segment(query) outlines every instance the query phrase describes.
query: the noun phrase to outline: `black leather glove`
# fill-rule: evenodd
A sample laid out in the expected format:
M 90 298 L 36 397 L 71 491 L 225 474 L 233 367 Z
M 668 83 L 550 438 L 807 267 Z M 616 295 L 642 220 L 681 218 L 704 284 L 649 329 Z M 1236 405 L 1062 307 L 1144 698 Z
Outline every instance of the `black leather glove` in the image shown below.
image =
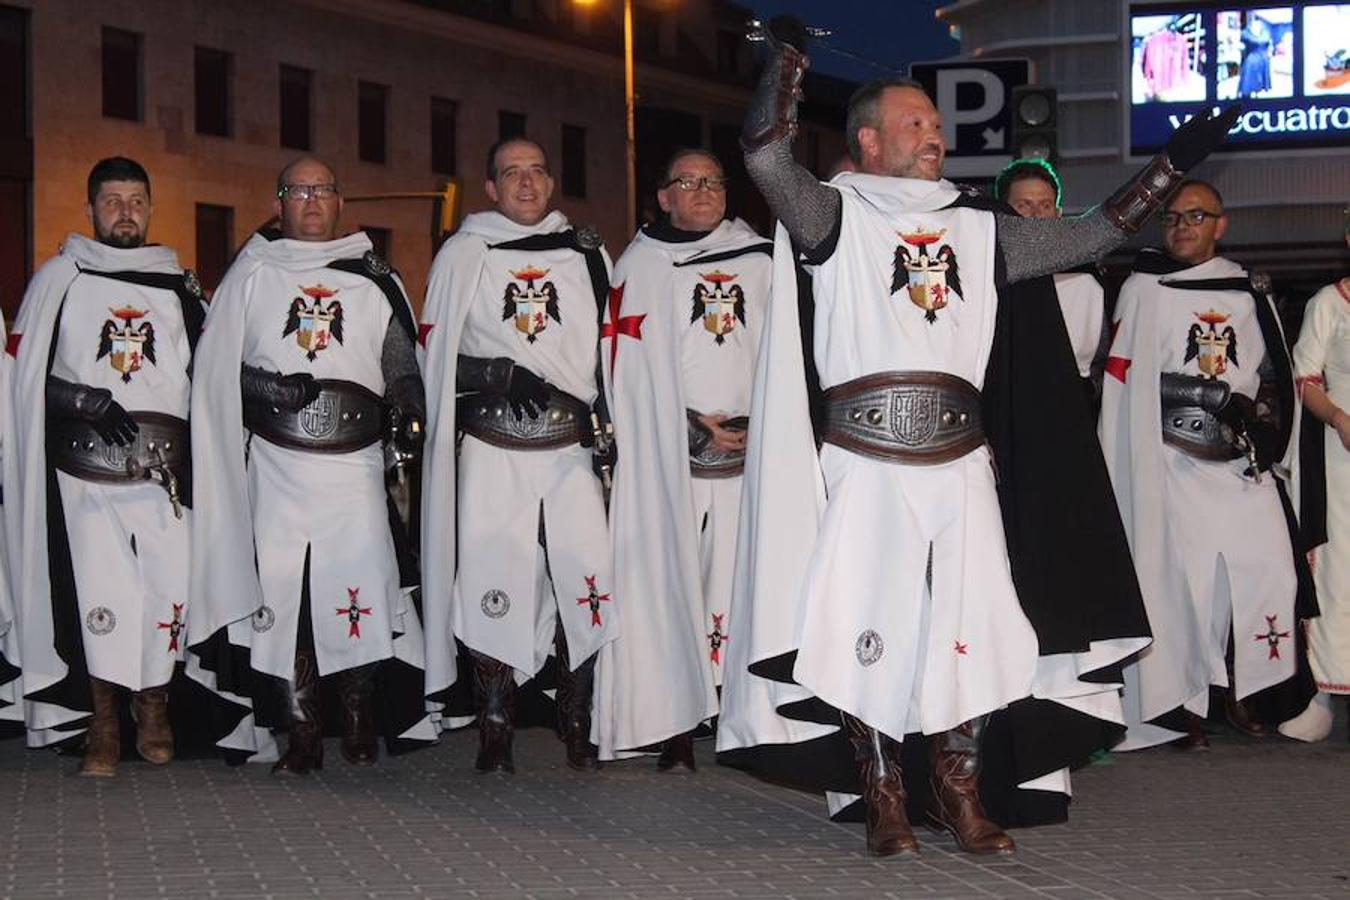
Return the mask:
M 241 365 L 241 388 L 244 399 L 284 409 L 291 412 L 297 412 L 315 400 L 321 392 L 321 386 L 313 376 L 305 372 L 299 372 L 283 375 L 246 364 Z
M 1252 399 L 1240 393 L 1232 392 L 1224 403 L 1212 412 L 1222 422 L 1232 428 L 1235 433 L 1245 432 L 1255 421 L 1255 404 Z
M 1167 144 L 1166 154 L 1173 166 L 1182 171 L 1188 171 L 1197 165 L 1222 144 L 1241 112 L 1241 104 L 1232 104 L 1215 117 L 1209 109 L 1200 112 L 1176 129 Z
M 95 419 L 91 423 L 104 442 L 110 445 L 126 446 L 132 443 L 139 429 L 137 424 L 123 407 L 109 395 L 109 401 L 102 415 Z
M 549 387 L 547 382 L 526 367 L 516 364 L 512 369 L 505 395 L 516 417 L 520 418 L 526 415 L 531 419 L 536 419 L 541 411 L 547 408 L 549 396 Z
M 306 372 L 295 372 L 280 377 L 277 382 L 284 390 L 296 398 L 292 411 L 297 411 L 307 406 L 319 397 L 322 387 L 314 376 Z
M 780 16 L 773 19 L 764 33 L 764 41 L 768 50 L 768 57 L 750 102 L 742 128 L 741 143 L 745 151 L 752 152 L 778 140 L 794 136 L 797 129 L 798 103 L 802 99 L 801 84 L 810 61 L 805 54 L 808 35 L 805 24 L 792 16 Z
M 49 374 L 46 386 L 46 402 L 48 415 L 54 418 L 76 419 L 90 423 L 106 443 L 124 446 L 131 442 L 140 429 L 124 408 L 114 400 L 110 390 L 65 380 Z

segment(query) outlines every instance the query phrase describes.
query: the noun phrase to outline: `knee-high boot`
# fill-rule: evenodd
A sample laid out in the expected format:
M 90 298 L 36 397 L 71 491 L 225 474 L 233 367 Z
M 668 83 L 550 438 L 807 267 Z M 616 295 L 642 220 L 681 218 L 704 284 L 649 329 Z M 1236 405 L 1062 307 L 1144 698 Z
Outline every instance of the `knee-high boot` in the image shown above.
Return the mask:
M 598 749 L 590 742 L 595 660 L 594 653 L 576 669 L 570 669 L 570 656 L 563 627 L 560 621 L 557 627 L 556 638 L 558 670 L 558 686 L 556 694 L 560 736 L 564 742 L 567 762 L 570 768 L 582 771 L 599 770 Z
M 481 772 L 498 771 L 513 774 L 515 770 L 512 755 L 515 711 L 513 668 L 503 662 L 475 651 L 471 653 L 474 663 L 474 683 L 480 738 L 480 748 L 474 767 Z
M 844 713 L 843 720 L 847 736 L 854 749 L 866 812 L 867 849 L 874 855 L 883 856 L 919 852 L 919 845 L 914 835 L 905 811 L 906 796 L 901 777 L 901 744 L 852 716 Z
M 317 659 L 313 648 L 296 647 L 294 678 L 287 685 L 287 696 L 290 722 L 287 751 L 273 767 L 273 775 L 305 774 L 312 770 L 322 770 L 323 755 L 321 709 L 318 693 Z
M 110 777 L 115 776 L 121 753 L 120 734 L 120 724 L 118 712 L 118 693 L 116 685 L 101 679 L 90 677 L 93 703 L 93 719 L 88 729 L 86 748 L 79 772 L 80 776 L 97 777 Z
M 371 701 L 375 686 L 375 677 L 378 663 L 371 663 L 340 672 L 335 675 L 341 702 L 343 724 L 341 746 L 342 755 L 351 764 L 361 766 L 375 765 L 379 754 Z
M 1015 851 L 1015 845 L 1011 837 L 985 815 L 978 792 L 981 763 L 981 739 L 988 717 L 982 716 L 964 723 L 956 728 L 932 736 L 930 745 L 932 764 L 932 802 L 927 815 L 931 824 L 952 834 L 963 851 L 978 854 L 1005 854 Z

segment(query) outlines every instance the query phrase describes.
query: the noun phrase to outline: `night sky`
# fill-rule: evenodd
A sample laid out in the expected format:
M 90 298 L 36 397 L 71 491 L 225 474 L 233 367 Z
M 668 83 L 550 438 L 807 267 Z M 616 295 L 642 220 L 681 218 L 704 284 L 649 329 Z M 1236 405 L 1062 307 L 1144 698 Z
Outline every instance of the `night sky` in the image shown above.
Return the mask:
M 941 59 L 960 52 L 959 44 L 948 35 L 947 26 L 936 19 L 934 11 L 952 0 L 795 0 L 739 0 L 765 20 L 778 13 L 795 14 L 811 25 L 829 28 L 835 33 L 824 42 L 874 63 L 870 65 L 820 46 L 811 52 L 813 68 L 817 71 L 859 82 L 891 74 L 904 74 L 909 62 Z

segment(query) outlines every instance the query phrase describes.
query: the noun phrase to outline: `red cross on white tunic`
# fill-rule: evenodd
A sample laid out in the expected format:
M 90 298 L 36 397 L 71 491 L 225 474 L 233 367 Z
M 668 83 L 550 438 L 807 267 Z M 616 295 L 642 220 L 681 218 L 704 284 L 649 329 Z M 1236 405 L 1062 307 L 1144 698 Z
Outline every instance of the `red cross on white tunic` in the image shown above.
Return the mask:
M 598 576 L 583 576 L 587 586 L 587 596 L 576 598 L 577 606 L 587 605 L 591 613 L 591 625 L 596 628 L 602 625 L 600 602 L 610 602 L 612 597 L 607 593 L 599 593 L 596 583 Z
M 347 616 L 349 623 L 349 637 L 361 638 L 360 621 L 362 615 L 373 615 L 373 607 L 361 607 L 359 601 L 359 587 L 346 589 L 349 595 L 349 604 L 345 607 L 335 608 L 338 616 Z
M 646 314 L 624 317 L 620 315 L 625 285 L 621 284 L 610 289 L 608 304 L 610 321 L 603 323 L 601 330 L 601 339 L 612 338 L 611 351 L 611 374 L 613 371 L 617 356 L 620 335 L 625 335 L 638 340 L 642 339 L 641 327 Z
M 1104 370 L 1122 383 L 1126 383 L 1128 370 L 1132 363 L 1131 359 L 1121 356 L 1109 355 Z M 1114 347 L 1115 340 L 1121 326 L 1121 320 L 1115 320 L 1110 327 L 1110 334 L 1107 347 Z
M 1290 637 L 1290 630 L 1279 631 L 1276 622 L 1279 615 L 1269 615 L 1264 617 L 1268 624 L 1268 632 L 1256 634 L 1254 640 L 1267 642 L 1269 647 L 1269 654 L 1268 659 L 1280 659 L 1279 646 L 1280 640 Z
M 435 323 L 418 323 L 418 342 L 425 350 L 429 335 L 435 326 Z
M 167 630 L 169 634 L 169 652 L 176 652 L 179 648 L 179 639 L 184 627 L 182 616 L 184 604 L 172 604 L 172 614 L 170 622 L 157 622 L 157 630 Z
M 723 630 L 723 621 L 726 614 L 711 614 L 713 622 L 713 631 L 707 635 L 710 643 L 710 659 L 715 664 L 720 664 L 720 652 L 722 648 L 731 638 Z

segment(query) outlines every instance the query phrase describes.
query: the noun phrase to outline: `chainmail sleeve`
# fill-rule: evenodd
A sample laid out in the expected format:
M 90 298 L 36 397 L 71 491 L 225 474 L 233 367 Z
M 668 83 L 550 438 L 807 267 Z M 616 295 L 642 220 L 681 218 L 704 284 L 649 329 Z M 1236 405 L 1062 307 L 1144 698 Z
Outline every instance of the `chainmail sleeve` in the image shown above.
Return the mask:
M 1025 218 L 1009 213 L 996 213 L 998 240 L 1006 265 L 1007 281 L 1011 283 L 1043 275 L 1067 271 L 1080 265 L 1098 260 L 1128 239 L 1129 235 L 1110 220 L 1099 207 L 1081 216 L 1055 219 Z
M 792 157 L 790 138 L 783 138 L 746 154 L 745 163 L 750 176 L 765 198 L 772 213 L 782 222 L 797 248 L 812 262 L 822 262 L 832 254 L 841 223 L 842 207 L 838 192 L 822 183 Z
M 401 378 L 411 375 L 420 377 L 413 341 L 391 316 L 382 346 L 381 361 L 381 368 L 386 385 L 391 385 Z

